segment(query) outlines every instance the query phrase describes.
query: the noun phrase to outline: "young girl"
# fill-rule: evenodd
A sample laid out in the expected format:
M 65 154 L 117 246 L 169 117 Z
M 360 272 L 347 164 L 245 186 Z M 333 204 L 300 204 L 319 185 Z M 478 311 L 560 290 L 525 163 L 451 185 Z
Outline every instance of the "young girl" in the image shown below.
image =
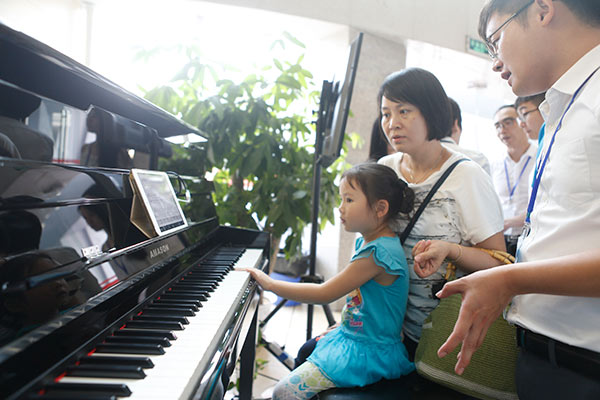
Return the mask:
M 333 278 L 321 284 L 276 281 L 258 269 L 246 269 L 263 288 L 285 298 L 300 302 L 326 304 L 347 294 L 341 325 L 320 339 L 315 350 L 306 361 L 276 385 L 272 399 L 307 399 L 328 388 L 339 387 L 364 386 L 384 378 L 394 379 L 414 371 L 414 366 L 408 359 L 406 350 L 401 340 L 401 333 L 408 295 L 409 277 L 406 260 L 399 238 L 388 226 L 388 222 L 400 212 L 405 213 L 413 209 L 414 194 L 390 167 L 372 163 L 356 165 L 344 173 L 340 185 L 341 205 L 339 209 L 342 224 L 348 232 L 358 232 L 363 236 L 356 240 L 355 252 L 348 266 Z

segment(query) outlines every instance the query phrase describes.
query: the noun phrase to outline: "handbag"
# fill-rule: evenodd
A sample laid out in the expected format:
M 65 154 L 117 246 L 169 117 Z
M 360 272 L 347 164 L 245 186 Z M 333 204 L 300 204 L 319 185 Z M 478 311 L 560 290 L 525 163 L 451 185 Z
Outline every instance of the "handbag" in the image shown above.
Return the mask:
M 462 300 L 460 293 L 441 299 L 437 307 L 432 311 L 423 324 L 421 337 L 416 350 L 415 359 L 415 365 L 418 373 L 428 379 L 462 393 L 481 399 L 519 399 L 516 391 L 515 374 L 518 351 L 516 336 L 516 327 L 509 324 L 501 315 L 492 323 L 480 348 L 473 355 L 469 366 L 460 376 L 453 372 L 459 348 L 442 358 L 438 358 L 437 351 L 450 335 L 457 320 Z M 506 264 L 514 263 L 514 256 L 501 251 L 484 249 L 477 249 L 487 253 Z M 446 275 L 447 281 L 455 278 L 456 267 L 452 264 L 448 264 Z

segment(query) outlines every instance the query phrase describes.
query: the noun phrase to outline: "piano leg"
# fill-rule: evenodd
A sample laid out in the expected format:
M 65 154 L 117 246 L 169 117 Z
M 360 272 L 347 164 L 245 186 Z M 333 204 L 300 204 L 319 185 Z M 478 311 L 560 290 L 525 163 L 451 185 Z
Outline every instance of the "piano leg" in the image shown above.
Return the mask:
M 255 359 L 257 335 L 257 330 L 258 308 L 254 313 L 250 327 L 241 351 L 240 364 L 239 393 L 239 400 L 252 400 L 252 395 L 253 383 Z

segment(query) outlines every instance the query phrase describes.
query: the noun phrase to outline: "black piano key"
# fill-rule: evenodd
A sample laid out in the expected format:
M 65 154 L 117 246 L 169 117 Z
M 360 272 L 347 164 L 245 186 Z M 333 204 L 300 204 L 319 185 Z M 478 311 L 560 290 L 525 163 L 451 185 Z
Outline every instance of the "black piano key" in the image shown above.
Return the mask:
M 183 281 L 185 282 L 179 282 L 173 285 L 172 287 L 173 289 L 178 288 L 192 288 L 205 291 L 208 293 L 214 291 L 213 287 L 202 283 Z
M 227 265 L 209 265 L 203 264 L 201 265 L 192 269 L 194 271 L 204 271 L 211 272 L 226 273 L 230 271 L 231 270 L 231 266 Z
M 165 338 L 159 337 L 135 336 L 109 336 L 104 339 L 105 343 L 129 343 L 152 344 L 156 344 L 160 345 L 164 347 L 170 347 L 171 345 L 169 340 Z
M 189 285 L 189 284 L 193 284 L 197 286 L 202 286 L 203 291 L 204 290 L 213 291 L 218 287 L 218 282 L 212 279 L 208 280 L 203 278 L 195 277 L 190 277 L 192 278 L 188 278 L 184 281 L 176 284 L 174 286 L 184 282 Z
M 82 365 L 86 364 L 99 365 L 131 365 L 138 366 L 144 368 L 153 368 L 154 364 L 149 357 L 138 357 L 130 356 L 132 357 L 104 356 L 84 356 L 77 361 Z
M 192 270 L 182 277 L 187 281 L 192 280 L 200 280 L 205 282 L 208 284 L 212 284 L 216 286 L 218 282 L 212 280 L 213 278 L 204 274 L 202 274 L 200 270 Z
M 143 314 L 139 315 L 135 315 L 133 318 L 134 321 L 151 321 L 172 322 L 176 322 L 180 323 L 184 325 L 189 324 L 189 320 L 183 316 L 173 316 L 165 314 L 163 315 L 150 315 Z
M 198 264 L 195 268 L 200 267 L 200 268 L 205 267 L 228 267 L 234 266 L 237 260 L 211 260 L 209 261 L 203 261 Z
M 96 352 L 101 353 L 112 353 L 135 354 L 161 355 L 165 353 L 165 352 L 162 346 L 154 344 L 146 344 L 124 343 L 102 343 L 97 345 L 96 346 Z
M 216 282 L 208 281 L 206 279 L 194 277 L 192 276 L 185 276 L 187 277 L 181 279 L 178 283 L 178 284 L 183 283 L 192 283 L 197 285 L 201 285 L 205 286 L 204 289 L 209 290 L 213 290 L 218 286 Z
M 198 309 L 203 306 L 199 300 L 180 299 L 182 300 L 166 299 L 164 299 L 159 297 L 159 298 L 153 301 L 152 304 L 167 304 L 183 306 L 196 307 L 195 311 L 198 311 Z
M 237 262 L 237 260 L 233 260 L 229 259 L 227 260 L 210 260 L 202 261 L 194 267 L 228 267 L 229 267 Z
M 160 295 L 160 298 L 163 299 L 185 300 L 191 300 L 206 301 L 206 296 L 202 295 L 189 294 L 183 293 L 175 293 L 169 292 Z
M 223 274 L 214 273 L 210 273 L 202 271 L 194 271 L 192 275 L 191 276 L 197 277 L 211 281 L 215 280 L 219 282 L 223 280 Z
M 185 285 L 180 285 L 176 284 L 170 288 L 163 293 L 180 293 L 195 294 L 203 296 L 210 296 L 210 292 L 206 289 L 198 286 L 193 286 L 189 284 Z
M 106 378 L 139 379 L 144 379 L 146 375 L 142 368 L 143 367 L 128 365 L 103 365 L 83 364 L 81 365 L 71 366 L 66 369 L 66 376 L 81 377 Z
M 212 256 L 206 259 L 201 261 L 201 263 L 210 262 L 233 262 L 238 260 L 239 258 L 240 257 L 234 254 L 224 254 L 220 255 Z
M 77 393 L 45 393 L 43 394 L 33 394 L 25 398 L 28 400 L 82 400 L 81 394 Z M 85 394 L 85 400 L 117 400 L 119 397 L 112 395 L 107 395 Z
M 197 270 L 193 270 L 189 276 L 187 277 L 191 277 L 204 279 L 208 281 L 213 281 L 220 282 L 225 274 L 214 272 L 210 272 L 199 269 Z
M 225 276 L 226 276 L 229 271 L 229 269 L 223 270 L 215 270 L 211 269 L 197 268 L 199 269 L 194 269 L 192 270 L 193 274 L 193 276 L 196 276 L 205 277 L 209 279 L 214 279 L 221 278 Z
M 147 315 L 158 314 L 162 315 L 166 313 L 170 315 L 181 316 L 194 316 L 195 312 L 192 309 L 183 307 L 154 306 L 151 306 L 143 309 L 143 313 Z
M 196 296 L 197 300 L 204 301 L 208 298 L 209 294 L 205 291 L 197 290 L 192 290 L 188 288 L 182 288 L 176 287 L 178 288 L 172 288 L 172 289 L 165 292 L 165 294 L 180 294 L 191 295 Z
M 114 332 L 113 333 L 114 336 L 135 336 L 158 337 L 165 338 L 169 340 L 176 340 L 177 336 L 172 332 L 168 330 L 141 329 L 121 329 Z
M 73 397 L 71 398 L 88 399 L 92 396 L 96 396 L 103 395 L 108 396 L 129 397 L 132 393 L 130 389 L 124 384 L 110 384 L 88 383 L 50 383 L 45 386 L 45 390 L 50 394 L 78 395 L 80 397 Z
M 172 330 L 183 330 L 184 328 L 182 324 L 178 322 L 154 321 L 149 321 L 134 320 L 126 322 L 125 328 L 142 329 L 149 329 Z

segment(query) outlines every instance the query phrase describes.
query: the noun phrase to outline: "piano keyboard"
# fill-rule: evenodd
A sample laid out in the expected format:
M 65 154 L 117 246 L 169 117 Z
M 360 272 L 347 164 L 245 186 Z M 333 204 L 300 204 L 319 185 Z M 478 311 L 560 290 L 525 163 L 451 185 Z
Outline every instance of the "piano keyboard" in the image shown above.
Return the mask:
M 250 279 L 248 272 L 234 271 L 233 267 L 259 268 L 263 249 L 246 249 L 237 262 L 230 262 L 231 254 L 224 254 L 229 248 L 221 248 L 218 252 L 187 272 L 174 284 L 146 306 L 141 312 L 97 346 L 94 352 L 70 367 L 50 385 L 46 385 L 34 398 L 47 400 L 56 399 L 162 399 L 190 399 L 215 351 L 207 351 L 216 348 L 223 337 L 236 309 L 246 292 Z

